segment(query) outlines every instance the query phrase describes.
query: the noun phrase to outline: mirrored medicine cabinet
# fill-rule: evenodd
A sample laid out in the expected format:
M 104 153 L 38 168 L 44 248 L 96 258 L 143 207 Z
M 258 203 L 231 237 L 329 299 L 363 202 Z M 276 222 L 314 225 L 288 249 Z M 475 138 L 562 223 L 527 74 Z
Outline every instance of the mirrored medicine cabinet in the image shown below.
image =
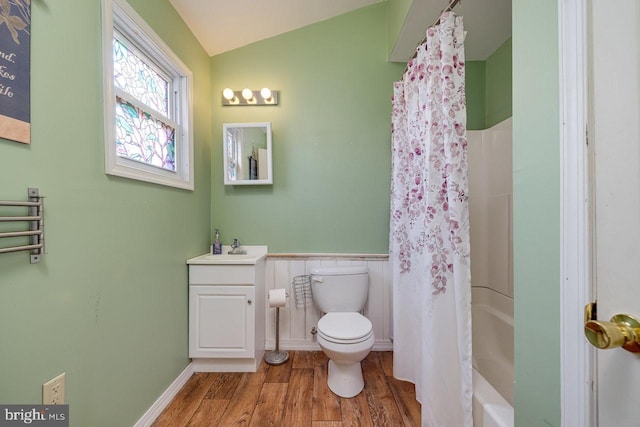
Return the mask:
M 224 185 L 267 185 L 273 183 L 272 156 L 272 146 L 271 123 L 266 122 L 262 123 L 223 123 L 223 145 Z

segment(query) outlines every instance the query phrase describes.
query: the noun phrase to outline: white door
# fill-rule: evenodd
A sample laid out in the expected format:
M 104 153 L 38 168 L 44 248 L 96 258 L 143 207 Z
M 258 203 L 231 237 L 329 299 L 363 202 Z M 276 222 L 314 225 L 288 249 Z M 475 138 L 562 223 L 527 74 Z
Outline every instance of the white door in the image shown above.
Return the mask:
M 615 314 L 623 313 L 640 317 L 640 37 L 640 2 L 636 0 L 618 0 L 614 1 L 590 0 L 591 18 L 589 37 L 591 56 L 589 63 L 590 83 L 589 91 L 591 113 L 589 141 L 592 145 L 592 173 L 593 195 L 592 216 L 595 227 L 593 247 L 594 252 L 593 277 L 598 319 L 607 321 Z M 632 353 L 619 348 L 596 351 L 597 425 L 601 427 L 640 427 L 640 353 Z

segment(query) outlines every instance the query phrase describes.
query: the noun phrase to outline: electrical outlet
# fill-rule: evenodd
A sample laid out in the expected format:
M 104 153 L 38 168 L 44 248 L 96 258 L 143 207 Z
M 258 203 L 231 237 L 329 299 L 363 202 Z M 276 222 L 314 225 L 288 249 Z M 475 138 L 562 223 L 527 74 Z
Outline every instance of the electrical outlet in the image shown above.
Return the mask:
M 56 405 L 65 403 L 65 372 L 52 379 L 48 381 L 43 384 L 43 405 L 51 404 Z

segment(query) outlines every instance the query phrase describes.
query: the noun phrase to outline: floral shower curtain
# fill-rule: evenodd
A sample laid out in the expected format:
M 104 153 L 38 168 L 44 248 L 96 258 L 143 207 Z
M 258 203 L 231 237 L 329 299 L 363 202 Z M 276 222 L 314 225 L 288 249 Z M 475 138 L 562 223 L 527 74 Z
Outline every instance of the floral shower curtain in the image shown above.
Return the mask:
M 442 15 L 439 26 L 428 28 L 425 43 L 419 46 L 416 58 L 410 61 L 401 81 L 394 83 L 392 149 L 392 179 L 390 221 L 390 254 L 394 294 L 394 377 L 415 383 L 417 399 L 422 403 L 422 422 L 423 426 L 472 427 L 471 287 L 470 278 L 466 118 L 464 55 L 464 35 L 462 18 L 448 12 Z

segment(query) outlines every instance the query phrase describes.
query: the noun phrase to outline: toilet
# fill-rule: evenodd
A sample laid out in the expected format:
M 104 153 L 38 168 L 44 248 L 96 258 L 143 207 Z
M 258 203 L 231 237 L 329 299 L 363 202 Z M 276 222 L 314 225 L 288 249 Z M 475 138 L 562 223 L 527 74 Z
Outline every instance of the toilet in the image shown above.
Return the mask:
M 317 340 L 321 348 L 329 359 L 328 372 L 328 385 L 331 391 L 341 397 L 348 398 L 356 396 L 365 387 L 360 363 L 372 349 L 375 340 L 371 322 L 360 313 L 364 308 L 367 300 L 369 285 L 368 268 L 364 266 L 340 266 L 311 269 L 311 286 L 314 304 L 324 314 L 317 324 Z

